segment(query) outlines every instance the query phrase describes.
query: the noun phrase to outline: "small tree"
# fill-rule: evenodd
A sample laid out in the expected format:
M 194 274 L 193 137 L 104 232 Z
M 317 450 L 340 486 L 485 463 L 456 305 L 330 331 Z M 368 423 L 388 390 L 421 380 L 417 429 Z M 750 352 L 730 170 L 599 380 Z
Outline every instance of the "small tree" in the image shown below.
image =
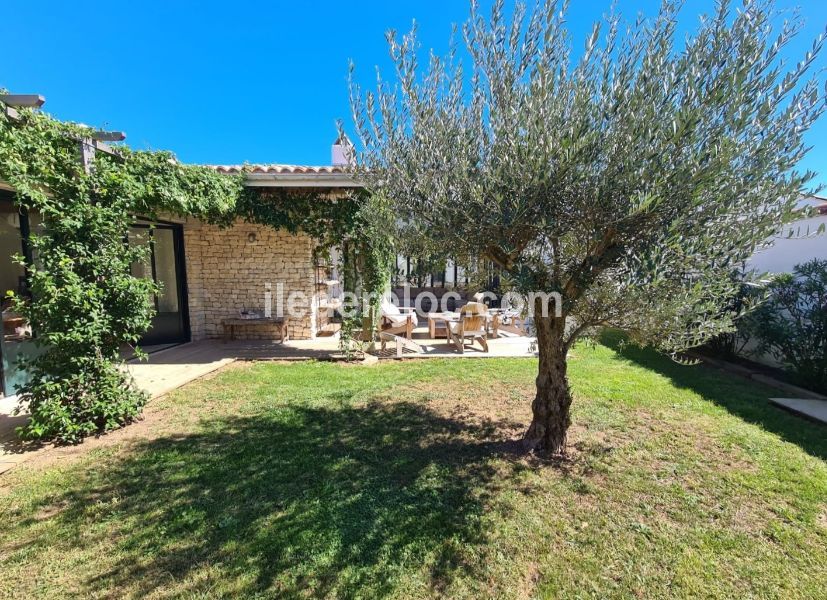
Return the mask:
M 733 314 L 719 309 L 736 288 L 728 273 L 750 255 L 757 244 L 795 216 L 795 200 L 812 174 L 796 172 L 795 166 L 806 151 L 801 137 L 824 109 L 824 94 L 805 75 L 823 44 L 820 37 L 800 63 L 788 70 L 778 54 L 802 27 L 798 18 L 773 33 L 771 3 L 747 0 L 737 12 L 724 0 L 684 43 L 675 44 L 678 2 L 665 0 L 655 20 L 640 20 L 623 30 L 616 15 L 593 27 L 581 55 L 575 57 L 564 24 L 567 3 L 545 0 L 531 14 L 519 3 L 508 20 L 501 0 L 496 1 L 486 21 L 473 1 L 470 18 L 461 29 L 467 53 L 460 54 L 455 43 L 445 60 L 432 55 L 426 69 L 419 69 L 415 31 L 399 40 L 393 31 L 387 34 L 397 79 L 392 87 L 379 78 L 377 91 L 364 93 L 351 82 L 352 111 L 362 144 L 358 168 L 367 186 L 389 198 L 400 223 L 415 223 L 423 234 L 450 247 L 451 253 L 484 256 L 500 266 L 519 291 L 559 292 L 560 301 L 547 316 L 535 315 L 540 360 L 532 422 L 525 439 L 530 447 L 554 453 L 564 452 L 572 398 L 567 378 L 567 352 L 577 338 L 598 326 L 622 327 L 635 339 L 674 353 L 733 329 Z

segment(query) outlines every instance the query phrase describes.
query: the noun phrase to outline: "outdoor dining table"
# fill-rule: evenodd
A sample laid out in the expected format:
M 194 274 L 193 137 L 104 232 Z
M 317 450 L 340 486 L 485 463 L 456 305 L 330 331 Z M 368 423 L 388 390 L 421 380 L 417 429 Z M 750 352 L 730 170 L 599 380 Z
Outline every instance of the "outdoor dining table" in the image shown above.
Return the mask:
M 448 338 L 447 331 L 450 323 L 459 323 L 461 316 L 461 312 L 449 311 L 443 312 L 432 312 L 427 315 L 428 320 L 429 338 L 434 339 L 444 337 Z M 493 333 L 493 337 L 497 337 L 499 333 L 500 317 L 499 313 L 495 310 L 489 310 L 486 314 L 486 330 L 487 334 Z

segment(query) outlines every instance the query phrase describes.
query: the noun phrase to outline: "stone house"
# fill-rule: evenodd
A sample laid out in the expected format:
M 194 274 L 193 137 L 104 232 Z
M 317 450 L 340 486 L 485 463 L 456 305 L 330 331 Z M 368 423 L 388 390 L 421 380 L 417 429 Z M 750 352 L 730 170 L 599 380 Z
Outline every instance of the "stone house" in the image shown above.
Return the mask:
M 314 259 L 315 240 L 303 233 L 294 234 L 267 226 L 238 221 L 227 229 L 191 218 L 153 223 L 152 234 L 155 240 L 151 264 L 156 278 L 170 294 L 163 293 L 157 304 L 158 314 L 144 343 L 170 343 L 223 337 L 223 320 L 238 317 L 242 311 L 264 314 L 267 303 L 275 314 L 280 301 L 283 308 L 292 294 L 292 304 L 303 316 L 288 316 L 288 333 L 291 339 L 313 339 L 327 322 L 330 287 L 335 284 L 331 265 L 317 264 Z M 311 188 L 333 198 L 355 185 L 341 166 L 258 165 L 247 168 L 246 185 L 259 188 Z M 247 339 L 273 339 L 275 332 L 257 325 L 236 327 L 236 336 Z M 241 166 L 215 166 L 218 171 L 224 173 L 240 173 Z M 169 241 L 170 250 L 162 248 L 164 235 Z M 164 232 L 169 227 L 171 235 Z
M 162 285 L 162 292 L 155 297 L 156 316 L 141 345 L 147 347 L 222 337 L 224 319 L 240 317 L 242 311 L 263 314 L 269 297 L 275 316 L 280 292 L 286 298 L 293 293 L 293 305 L 303 316 L 287 318 L 288 335 L 293 339 L 313 339 L 326 324 L 335 276 L 330 265 L 315 264 L 314 241 L 309 236 L 240 221 L 224 228 L 191 218 L 170 217 L 152 221 L 137 217 L 129 233 L 130 243 L 141 244 L 153 239 L 148 265 L 133 265 L 133 275 L 151 278 Z M 8 289 L 19 293 L 25 286 L 24 270 L 12 259 L 17 253 L 31 260 L 29 237 L 40 225 L 39 215 L 19 210 L 14 201 L 14 190 L 0 181 L 0 297 Z M 334 199 L 355 187 L 341 163 L 331 166 L 265 165 L 246 167 L 245 185 L 261 189 L 266 196 L 266 188 L 312 189 Z M 18 365 L 18 357 L 34 352 L 29 332 L 20 317 L 3 305 L 3 335 L 0 339 L 0 396 L 10 393 L 26 377 Z M 258 324 L 234 328 L 236 336 L 245 339 L 272 339 L 278 337 L 275 325 Z M 222 173 L 241 173 L 241 166 L 215 166 Z

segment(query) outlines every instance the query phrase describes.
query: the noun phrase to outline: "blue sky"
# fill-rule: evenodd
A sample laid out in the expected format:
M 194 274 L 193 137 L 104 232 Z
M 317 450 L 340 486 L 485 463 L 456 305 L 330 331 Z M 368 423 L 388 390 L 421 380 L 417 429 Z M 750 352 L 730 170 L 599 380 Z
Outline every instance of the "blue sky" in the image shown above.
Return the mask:
M 391 28 L 407 32 L 413 19 L 418 20 L 422 47 L 445 51 L 452 23 L 464 21 L 468 11 L 465 0 L 390 0 L 291 2 L 132 1 L 112 0 L 104 2 L 39 0 L 35 2 L 15 2 L 4 7 L 0 28 L 3 51 L 0 61 L 0 85 L 19 93 L 40 93 L 47 97 L 46 109 L 57 117 L 126 132 L 133 148 L 171 149 L 185 162 L 209 163 L 276 162 L 306 164 L 329 164 L 336 118 L 348 118 L 346 77 L 349 59 L 356 61 L 358 79 L 367 85 L 373 81 L 375 65 L 389 71 L 384 31 Z M 790 49 L 796 58 L 827 23 L 827 2 L 808 0 L 800 6 L 808 27 Z M 592 23 L 608 8 L 610 2 L 575 0 L 569 15 L 570 27 L 577 40 L 584 39 Z M 827 183 L 827 116 L 809 133 L 809 143 L 815 146 L 803 165 L 819 172 L 819 180 Z M 712 0 L 688 0 L 683 11 L 682 29 L 692 29 L 699 14 L 712 8 Z M 650 14 L 656 11 L 656 0 L 618 0 L 619 9 L 630 19 L 639 11 Z M 778 7 L 794 7 L 800 3 L 778 0 Z M 819 62 L 827 67 L 827 54 Z

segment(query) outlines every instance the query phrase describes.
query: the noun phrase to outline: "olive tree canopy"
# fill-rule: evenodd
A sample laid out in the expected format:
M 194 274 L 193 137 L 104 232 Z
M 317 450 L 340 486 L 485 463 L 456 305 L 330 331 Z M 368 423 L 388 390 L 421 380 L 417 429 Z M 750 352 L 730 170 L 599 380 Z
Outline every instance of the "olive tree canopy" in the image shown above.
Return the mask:
M 575 339 L 596 326 L 613 326 L 673 354 L 733 328 L 732 314 L 719 310 L 737 286 L 728 274 L 781 224 L 795 218 L 795 201 L 812 175 L 794 168 L 807 150 L 801 137 L 825 108 L 825 95 L 817 80 L 806 76 L 823 43 L 820 36 L 798 64 L 785 64 L 780 53 L 803 25 L 797 18 L 773 28 L 777 16 L 770 2 L 747 0 L 735 10 L 730 1 L 716 2 L 713 14 L 701 18 L 694 33 L 686 38 L 675 35 L 680 2 L 665 0 L 656 18 L 626 24 L 615 14 L 596 24 L 581 50 L 576 52 L 565 24 L 567 2 L 540 1 L 530 10 L 518 3 L 509 17 L 501 0 L 496 0 L 487 19 L 472 1 L 470 18 L 460 28 L 464 49 L 453 43 L 447 57 L 431 55 L 427 65 L 419 65 L 415 30 L 399 39 L 393 31 L 387 35 L 395 70 L 392 82 L 379 78 L 376 89 L 365 93 L 351 80 L 352 109 L 361 144 L 357 168 L 366 185 L 390 201 L 399 220 L 458 255 L 481 256 L 497 263 L 519 292 L 559 292 L 561 316 L 535 317 L 540 358 L 532 425 L 525 436 L 530 447 L 564 453 L 571 397 L 566 376 L 566 352 Z

